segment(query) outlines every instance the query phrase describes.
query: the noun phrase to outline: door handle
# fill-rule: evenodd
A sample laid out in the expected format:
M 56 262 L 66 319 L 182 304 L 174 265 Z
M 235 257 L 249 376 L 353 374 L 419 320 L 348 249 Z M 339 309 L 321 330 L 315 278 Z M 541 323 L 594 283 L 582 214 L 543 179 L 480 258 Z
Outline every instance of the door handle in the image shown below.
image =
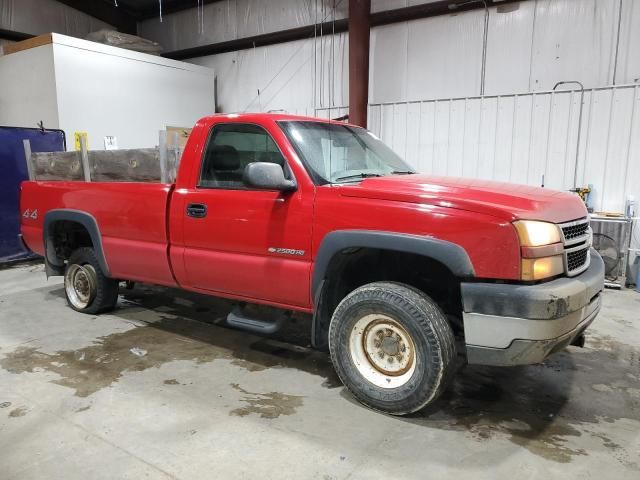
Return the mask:
M 187 205 L 186 212 L 187 215 L 194 218 L 202 218 L 206 217 L 207 213 L 207 207 L 205 204 L 193 203 Z

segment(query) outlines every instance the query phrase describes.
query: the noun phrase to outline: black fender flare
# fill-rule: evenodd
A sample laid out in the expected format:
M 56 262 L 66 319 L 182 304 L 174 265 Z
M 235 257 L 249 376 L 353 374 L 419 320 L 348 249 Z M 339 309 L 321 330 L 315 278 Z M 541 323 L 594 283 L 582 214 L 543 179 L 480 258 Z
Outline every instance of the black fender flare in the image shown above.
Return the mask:
M 312 289 L 313 297 L 316 298 L 320 286 L 325 277 L 328 268 L 334 256 L 339 252 L 348 248 L 372 248 L 417 254 L 437 260 L 448 268 L 455 277 L 474 277 L 475 273 L 470 259 L 466 251 L 460 246 L 451 242 L 427 236 L 423 236 L 393 232 L 361 230 L 341 230 L 328 233 L 323 239 L 316 255 L 312 277 Z
M 314 305 L 314 311 L 312 325 L 312 343 L 316 346 L 321 346 L 320 327 L 323 292 L 327 271 L 335 255 L 346 249 L 353 248 L 371 248 L 416 254 L 433 259 L 443 264 L 458 278 L 470 278 L 476 275 L 471 261 L 465 249 L 455 243 L 427 236 L 384 231 L 356 230 L 337 230 L 329 233 L 323 238 L 315 258 L 311 284 L 311 292 Z
M 72 221 L 82 225 L 88 232 L 101 268 L 107 277 L 111 275 L 105 257 L 103 247 L 101 234 L 96 219 L 90 214 L 86 212 L 72 209 L 54 209 L 46 213 L 43 225 L 43 241 L 45 256 L 45 264 L 47 276 L 60 275 L 64 275 L 64 262 L 60 260 L 56 254 L 53 244 L 53 231 L 51 227 L 56 221 Z

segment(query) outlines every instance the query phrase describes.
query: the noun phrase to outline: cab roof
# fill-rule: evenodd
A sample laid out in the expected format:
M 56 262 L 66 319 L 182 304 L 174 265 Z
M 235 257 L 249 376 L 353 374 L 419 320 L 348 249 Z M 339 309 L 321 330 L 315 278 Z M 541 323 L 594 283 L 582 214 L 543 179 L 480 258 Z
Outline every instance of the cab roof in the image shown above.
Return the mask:
M 354 127 L 358 127 L 358 126 L 350 123 L 337 120 L 308 116 L 290 114 L 288 113 L 264 113 L 259 112 L 255 113 L 218 113 L 200 119 L 207 122 L 214 122 L 224 118 L 232 119 L 235 121 L 243 121 L 255 123 L 258 123 L 266 121 L 310 121 L 326 123 L 337 123 L 343 125 L 348 125 Z

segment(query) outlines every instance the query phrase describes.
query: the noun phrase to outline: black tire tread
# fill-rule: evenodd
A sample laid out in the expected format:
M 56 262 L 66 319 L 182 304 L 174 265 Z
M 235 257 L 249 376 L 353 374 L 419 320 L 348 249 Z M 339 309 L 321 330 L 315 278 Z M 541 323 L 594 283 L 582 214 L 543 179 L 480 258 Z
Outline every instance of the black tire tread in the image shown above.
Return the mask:
M 362 403 L 374 409 L 395 415 L 405 415 L 419 410 L 435 400 L 447 387 L 451 380 L 456 369 L 456 359 L 457 355 L 454 334 L 444 314 L 438 305 L 425 293 L 413 287 L 402 283 L 385 281 L 372 283 L 359 287 L 346 296 L 340 303 L 333 314 L 329 329 L 330 349 L 332 362 L 338 375 L 353 395 Z M 333 339 L 337 338 L 340 320 L 345 310 L 355 303 L 363 301 L 369 301 L 374 300 L 392 305 L 402 310 L 416 321 L 426 334 L 440 366 L 440 375 L 432 388 L 427 385 L 423 385 L 423 390 L 417 393 L 419 401 L 408 402 L 405 406 L 400 404 L 390 409 L 381 409 L 370 403 L 365 395 L 350 386 L 346 379 L 342 377 Z M 361 386 L 365 389 L 374 390 L 379 388 L 367 382 Z

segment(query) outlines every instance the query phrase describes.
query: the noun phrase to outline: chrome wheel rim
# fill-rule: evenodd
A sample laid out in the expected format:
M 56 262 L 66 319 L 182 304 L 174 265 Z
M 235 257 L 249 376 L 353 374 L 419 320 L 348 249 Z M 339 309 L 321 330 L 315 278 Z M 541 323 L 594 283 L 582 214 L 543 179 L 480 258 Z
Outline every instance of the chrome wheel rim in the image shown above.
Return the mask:
M 96 273 L 94 268 L 90 264 L 81 265 L 73 264 L 68 267 L 65 276 L 65 289 L 67 297 L 72 305 L 79 309 L 84 309 L 92 302 L 95 297 L 96 291 Z
M 416 354 L 415 345 L 411 336 L 401 324 L 389 316 L 382 314 L 368 314 L 359 319 L 355 324 L 350 334 L 349 344 L 352 361 L 359 372 L 366 380 L 381 388 L 396 388 L 405 384 L 411 379 L 416 367 Z

